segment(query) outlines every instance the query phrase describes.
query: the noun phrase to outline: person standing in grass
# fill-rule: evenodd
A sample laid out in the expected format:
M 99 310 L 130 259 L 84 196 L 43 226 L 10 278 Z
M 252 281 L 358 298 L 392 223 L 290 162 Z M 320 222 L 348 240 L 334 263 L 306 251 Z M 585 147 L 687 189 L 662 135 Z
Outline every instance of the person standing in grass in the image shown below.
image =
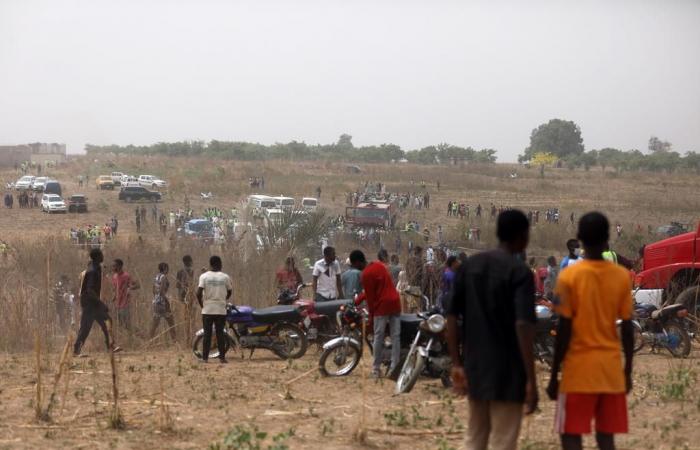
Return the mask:
M 88 356 L 82 353 L 82 347 L 87 339 L 91 330 L 93 323 L 97 322 L 103 332 L 105 339 L 105 343 L 108 351 L 116 352 L 121 351 L 121 348 L 115 345 L 110 339 L 110 335 L 108 327 L 112 325 L 112 320 L 109 315 L 108 307 L 100 299 L 101 292 L 102 270 L 101 265 L 104 259 L 102 251 L 98 248 L 94 248 L 89 252 L 90 260 L 87 270 L 81 274 L 80 287 L 80 302 L 82 310 L 79 331 L 74 346 L 74 356 Z
M 215 328 L 220 362 L 226 364 L 225 351 L 226 338 L 224 331 L 226 323 L 226 301 L 231 297 L 233 288 L 231 278 L 226 274 L 222 272 L 222 262 L 220 257 L 215 255 L 210 258 L 210 270 L 200 275 L 198 284 L 197 297 L 199 303 L 202 308 L 202 317 L 204 334 L 203 339 L 202 362 L 207 363 L 211 346 L 212 326 Z
M 150 338 L 153 339 L 160 323 L 161 318 L 165 320 L 169 328 L 168 329 L 173 343 L 176 342 L 176 334 L 174 318 L 172 313 L 168 291 L 170 286 L 170 281 L 168 277 L 169 267 L 167 263 L 161 262 L 158 266 L 159 272 L 154 279 L 153 292 L 154 297 L 153 304 L 153 318 L 150 333 Z
M 128 272 L 123 270 L 124 262 L 120 259 L 114 259 L 112 266 L 113 303 L 117 311 L 117 321 L 119 325 L 129 331 L 132 331 L 130 309 L 130 291 L 141 288 L 138 281 L 133 280 Z
M 176 285 L 178 292 L 178 296 L 181 303 L 189 305 L 190 303 L 189 299 L 191 294 L 193 293 L 194 283 L 193 261 L 191 255 L 185 255 L 182 259 L 183 267 L 176 273 Z
M 330 246 L 325 246 L 322 251 L 324 257 L 314 264 L 312 273 L 313 279 L 312 284 L 315 302 L 321 302 L 343 298 L 343 290 L 342 286 L 340 265 L 336 259 L 336 253 L 334 248 Z
M 499 214 L 497 222 L 498 249 L 473 255 L 463 263 L 455 279 L 452 295 L 448 302 L 447 319 L 448 346 L 452 362 L 452 377 L 457 394 L 468 395 L 469 421 L 467 436 L 467 449 L 479 449 L 516 450 L 523 413 L 530 414 L 536 410 L 538 399 L 534 365 L 535 305 L 534 277 L 522 258 L 529 241 L 529 223 L 522 211 L 510 210 Z M 459 337 L 458 320 L 461 316 L 463 323 Z
M 610 235 L 610 226 L 606 217 L 597 211 L 582 216 L 579 223 L 578 239 L 584 244 L 586 259 L 560 273 L 555 289 L 555 311 L 560 315 L 555 347 L 555 351 L 547 393 L 552 400 L 558 400 L 554 427 L 561 436 L 562 449 L 567 450 L 582 450 L 582 435 L 591 433 L 591 422 L 595 419 L 597 445 L 602 450 L 614 450 L 614 434 L 628 432 L 626 396 L 632 389 L 632 369 L 634 334 L 631 320 L 633 309 L 632 288 L 628 273 L 624 268 L 604 259 L 603 253 L 607 248 Z M 625 359 L 623 366 L 617 324 L 618 319 L 622 321 L 621 327 L 622 343 Z M 558 380 L 558 373 L 563 363 L 562 378 Z

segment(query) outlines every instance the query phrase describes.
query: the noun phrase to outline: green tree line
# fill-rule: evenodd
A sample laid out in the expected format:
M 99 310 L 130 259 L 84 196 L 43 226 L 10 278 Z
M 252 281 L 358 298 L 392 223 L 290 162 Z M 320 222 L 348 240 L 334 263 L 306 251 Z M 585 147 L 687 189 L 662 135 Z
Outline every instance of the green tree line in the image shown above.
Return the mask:
M 476 150 L 470 147 L 460 147 L 444 143 L 415 150 L 407 151 L 394 144 L 355 147 L 352 143 L 352 137 L 346 134 L 340 136 L 338 143 L 310 145 L 304 142 L 276 143 L 272 145 L 265 145 L 257 143 L 223 141 L 213 140 L 209 142 L 199 141 L 161 142 L 146 146 L 129 145 L 125 146 L 113 145 L 102 146 L 87 144 L 85 148 L 89 155 L 110 154 L 185 156 L 209 156 L 226 159 L 245 160 L 262 160 L 273 159 L 306 160 L 331 159 L 345 161 L 350 163 L 395 162 L 406 160 L 413 163 L 426 164 L 443 164 L 467 162 L 484 163 L 494 163 L 496 159 L 496 151 L 492 149 Z
M 644 153 L 638 150 L 631 150 L 625 151 L 613 148 L 607 148 L 585 151 L 580 127 L 572 121 L 553 119 L 533 130 L 530 137 L 530 144 L 519 158 L 519 162 L 535 162 L 553 160 L 559 165 L 565 165 L 572 169 L 582 167 L 587 170 L 596 165 L 604 170 L 612 168 L 619 172 L 644 170 L 657 172 L 661 171 L 670 172 L 678 170 L 690 170 L 700 173 L 700 154 L 693 151 L 686 152 L 683 156 L 678 152 L 672 150 L 672 144 L 653 135 L 648 142 L 648 153 Z

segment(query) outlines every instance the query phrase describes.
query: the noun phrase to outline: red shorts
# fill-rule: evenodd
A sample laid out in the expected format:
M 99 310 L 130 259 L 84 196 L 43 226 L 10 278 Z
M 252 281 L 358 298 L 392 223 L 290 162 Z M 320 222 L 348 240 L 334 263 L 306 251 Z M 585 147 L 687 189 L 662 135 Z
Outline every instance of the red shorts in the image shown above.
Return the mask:
M 591 433 L 591 422 L 595 417 L 596 427 L 596 432 L 608 434 L 628 433 L 628 423 L 626 399 L 626 393 L 559 393 L 555 418 L 555 431 L 560 434 L 567 434 L 578 435 Z

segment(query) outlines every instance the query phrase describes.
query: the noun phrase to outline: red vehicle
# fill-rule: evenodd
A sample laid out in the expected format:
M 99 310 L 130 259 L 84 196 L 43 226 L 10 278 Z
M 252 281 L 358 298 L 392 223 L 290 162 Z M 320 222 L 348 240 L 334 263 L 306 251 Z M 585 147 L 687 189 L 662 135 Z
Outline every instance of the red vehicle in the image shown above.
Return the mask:
M 393 228 L 395 222 L 396 214 L 395 206 L 393 202 L 381 202 L 362 202 L 354 207 L 347 207 L 345 221 L 349 224 L 356 227 L 372 227 L 388 229 Z
M 694 291 L 700 282 L 700 223 L 696 231 L 685 233 L 645 246 L 643 253 L 642 269 L 638 272 L 635 278 L 635 286 L 638 290 L 637 299 L 646 299 L 645 303 L 674 303 L 679 300 L 685 303 L 685 293 L 683 299 L 679 298 L 680 294 L 689 291 Z M 690 308 L 693 313 L 696 308 Z

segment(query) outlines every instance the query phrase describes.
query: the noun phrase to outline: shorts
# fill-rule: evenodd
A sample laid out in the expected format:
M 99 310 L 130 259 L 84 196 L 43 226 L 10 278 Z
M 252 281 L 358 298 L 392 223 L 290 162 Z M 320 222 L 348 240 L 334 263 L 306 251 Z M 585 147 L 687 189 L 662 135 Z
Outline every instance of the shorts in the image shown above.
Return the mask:
M 557 402 L 557 409 L 555 417 L 555 431 L 560 434 L 578 435 L 591 433 L 591 422 L 595 418 L 596 428 L 597 433 L 611 434 L 628 433 L 628 421 L 626 399 L 626 393 L 560 393 Z

